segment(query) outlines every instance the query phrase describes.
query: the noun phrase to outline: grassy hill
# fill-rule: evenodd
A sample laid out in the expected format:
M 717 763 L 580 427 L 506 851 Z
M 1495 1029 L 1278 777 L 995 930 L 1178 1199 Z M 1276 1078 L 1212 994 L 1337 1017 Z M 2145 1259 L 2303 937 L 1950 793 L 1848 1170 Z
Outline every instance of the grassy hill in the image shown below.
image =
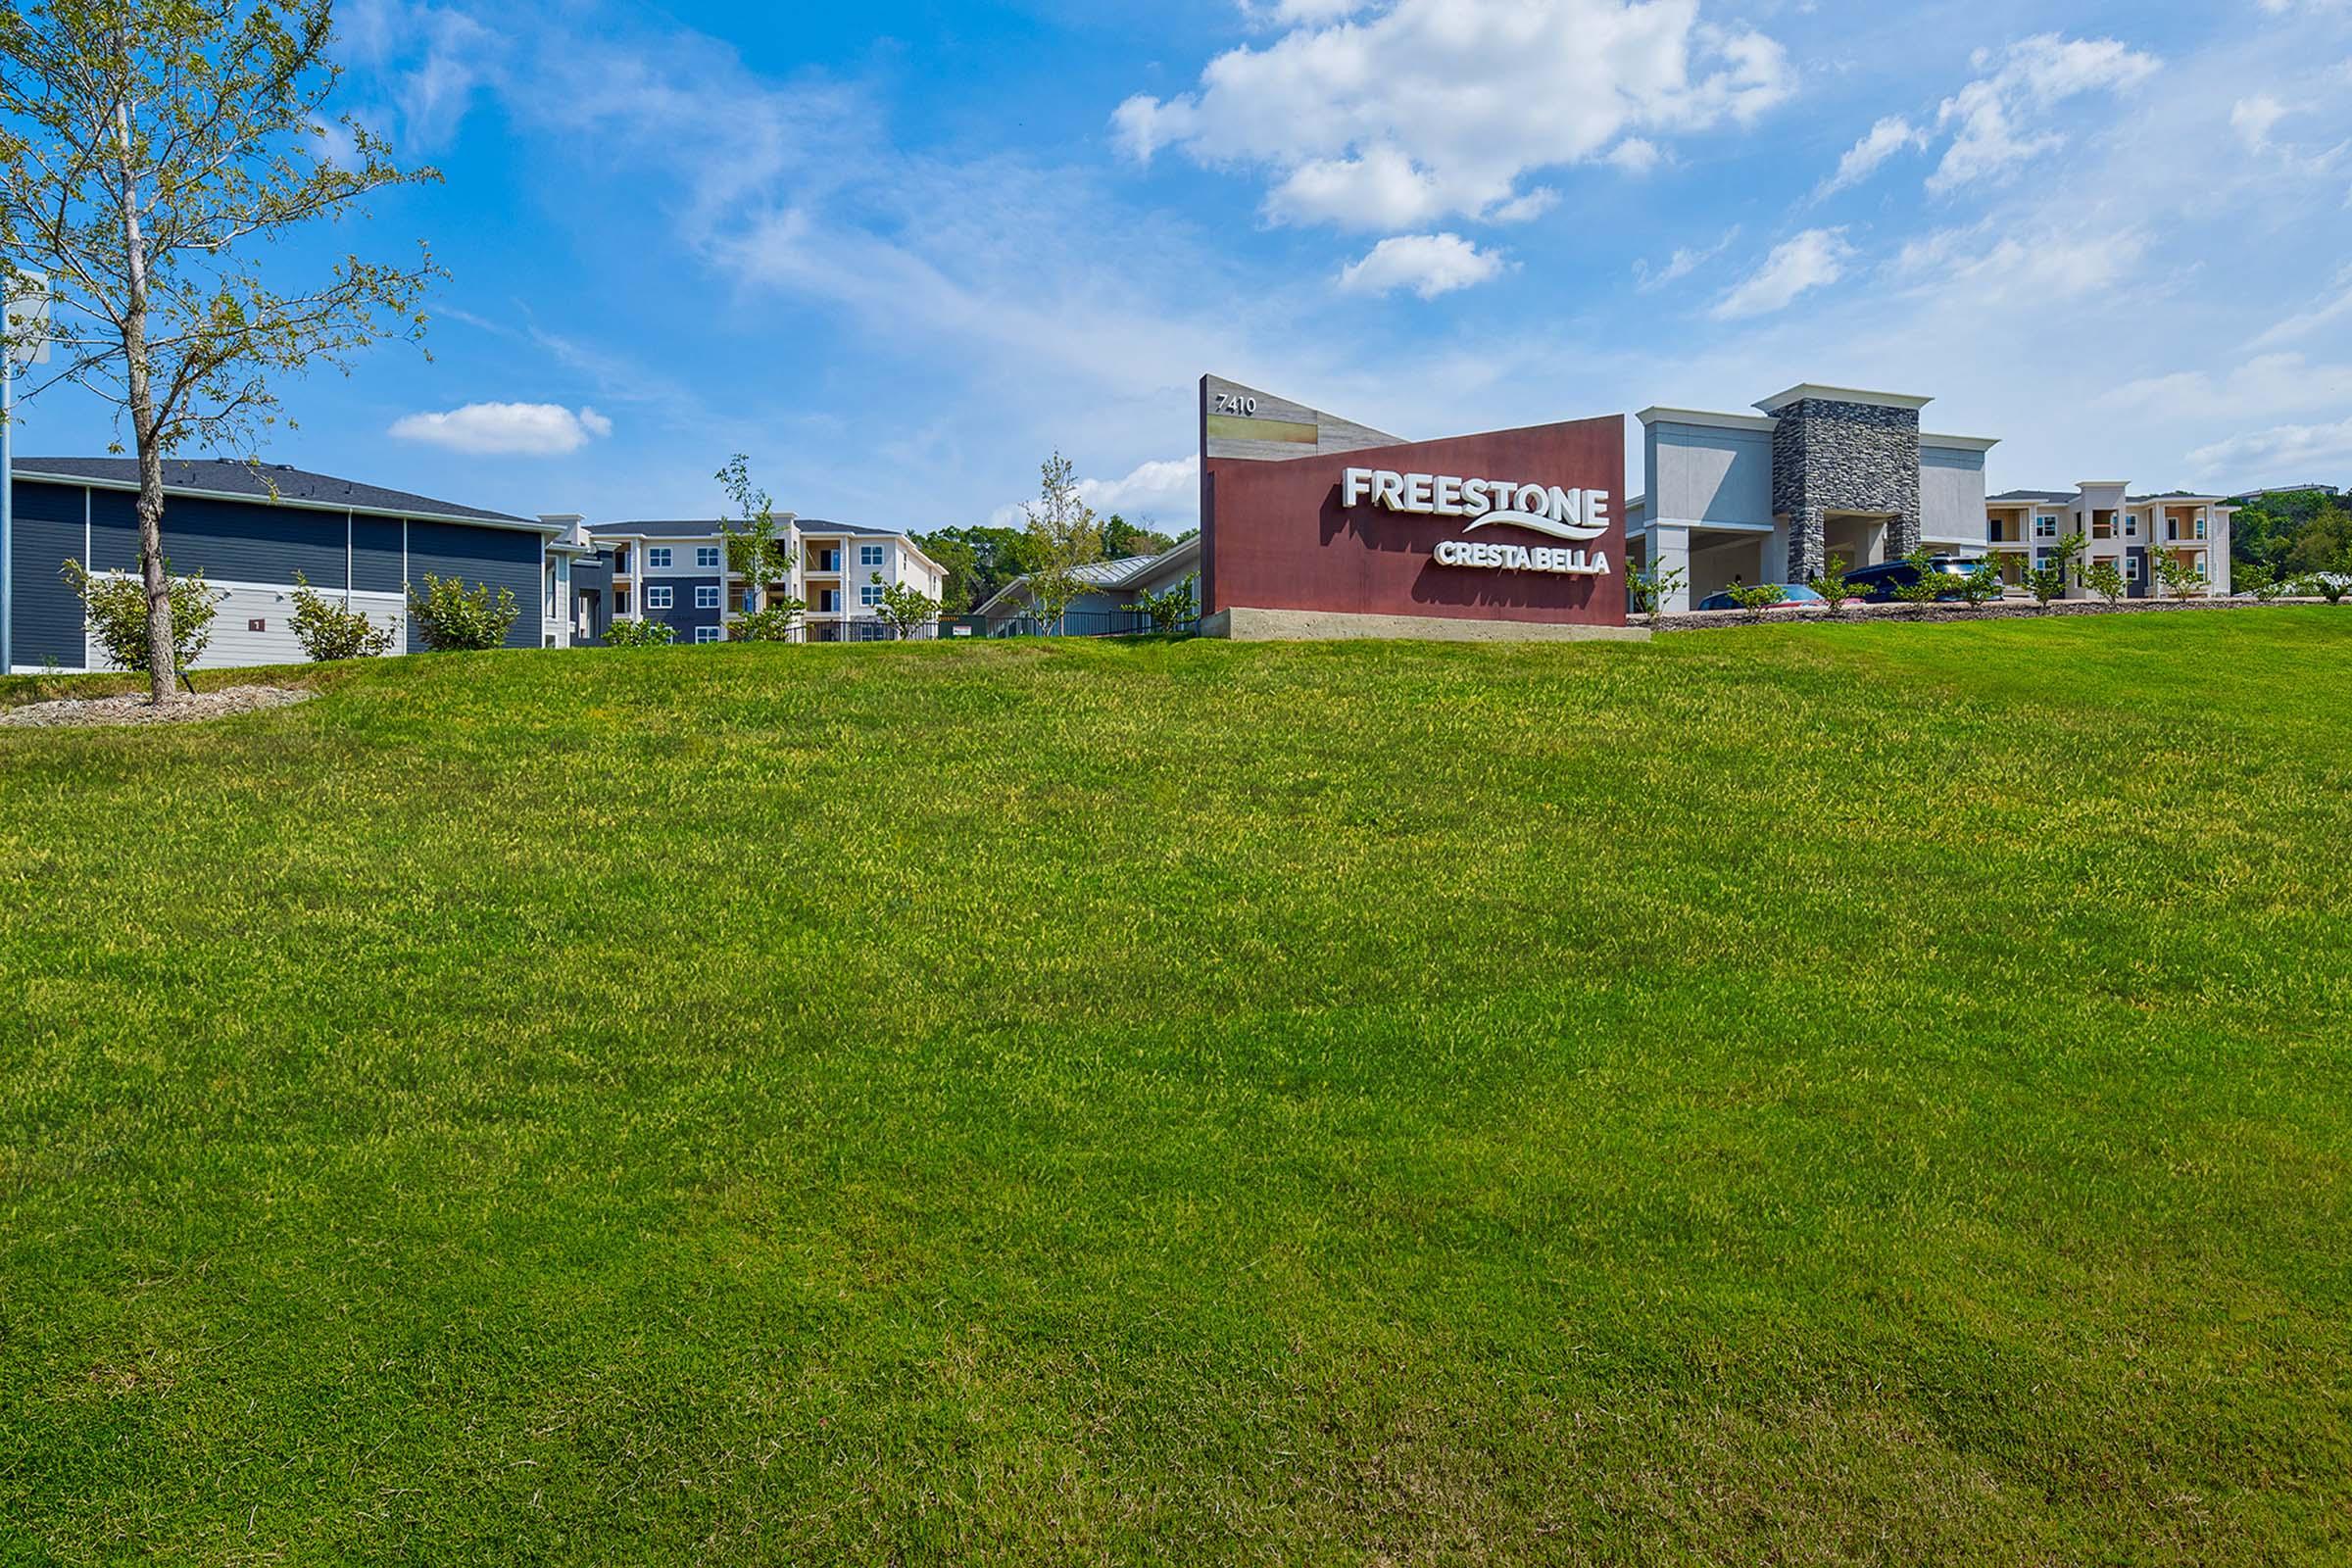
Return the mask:
M 2352 1537 L 2352 614 L 2284 611 L 1943 626 L 1810 626 L 1551 649 L 1032 644 L 457 656 L 324 672 L 320 702 L 174 731 L 0 732 L 0 1558 L 22 1561 L 1070 1562 L 2344 1562 Z

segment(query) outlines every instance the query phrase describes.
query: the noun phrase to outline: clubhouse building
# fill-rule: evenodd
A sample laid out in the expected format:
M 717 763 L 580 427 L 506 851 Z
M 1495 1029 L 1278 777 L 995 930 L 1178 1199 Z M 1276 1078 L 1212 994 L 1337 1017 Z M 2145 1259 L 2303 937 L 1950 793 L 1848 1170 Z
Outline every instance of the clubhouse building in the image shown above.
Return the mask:
M 2071 490 L 2020 490 L 1987 497 L 1984 470 L 1996 438 L 1927 431 L 1921 418 L 1928 397 L 1806 383 L 1758 402 L 1748 414 L 1653 407 L 1641 412 L 1645 491 L 1627 504 L 1628 552 L 1636 569 L 1680 569 L 1688 579 L 1666 608 L 1681 610 L 1737 582 L 1805 582 L 1835 554 L 1847 569 L 1896 559 L 1923 545 L 1937 553 L 1996 561 L 2007 583 L 2020 584 L 2026 567 L 2046 562 L 2072 532 L 2085 537 L 2083 565 L 2110 559 L 2121 568 L 2134 598 L 2155 592 L 2150 552 L 2171 551 L 2201 574 L 2211 597 L 2230 594 L 2230 507 L 2222 497 L 2180 492 L 2134 495 L 2124 481 L 2081 481 Z

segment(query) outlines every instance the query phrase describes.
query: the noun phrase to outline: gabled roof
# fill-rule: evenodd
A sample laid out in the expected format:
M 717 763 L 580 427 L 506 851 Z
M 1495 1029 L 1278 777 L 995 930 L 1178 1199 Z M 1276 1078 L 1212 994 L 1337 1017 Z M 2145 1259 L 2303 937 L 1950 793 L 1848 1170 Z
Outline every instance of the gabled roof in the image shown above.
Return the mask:
M 265 502 L 359 511 L 395 515 L 466 519 L 537 525 L 532 519 L 427 498 L 416 494 L 303 470 L 287 465 L 251 465 L 239 459 L 167 459 L 163 466 L 167 492 L 243 498 Z M 20 457 L 13 460 L 12 472 L 21 477 L 50 477 L 116 488 L 135 488 L 140 481 L 136 458 Z

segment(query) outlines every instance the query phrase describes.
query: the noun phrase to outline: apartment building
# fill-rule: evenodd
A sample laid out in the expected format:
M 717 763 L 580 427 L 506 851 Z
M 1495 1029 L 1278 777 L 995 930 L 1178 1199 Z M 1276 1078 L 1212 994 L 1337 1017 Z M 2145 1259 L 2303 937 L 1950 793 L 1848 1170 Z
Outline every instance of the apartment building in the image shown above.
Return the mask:
M 2019 585 L 2029 564 L 2047 565 L 2066 537 L 2080 532 L 2083 539 L 2082 567 L 2108 561 L 2119 566 L 2132 598 L 2146 598 L 2162 593 L 2150 552 L 2165 551 L 2187 564 L 2204 581 L 2204 596 L 2226 597 L 2231 592 L 2230 527 L 2236 509 L 2221 497 L 2180 491 L 2133 495 L 2125 481 L 2082 481 L 2072 491 L 2010 490 L 1987 498 L 1986 553 L 2000 565 L 2004 583 Z M 2079 572 L 2066 593 L 2069 598 L 2086 597 Z
M 712 520 L 645 520 L 594 525 L 587 530 L 604 555 L 600 579 L 575 572 L 575 620 L 598 638 L 612 618 L 648 618 L 667 623 L 681 644 L 724 641 L 724 621 L 745 609 L 747 584 L 741 573 L 727 569 L 723 526 Z M 777 539 L 786 548 L 787 574 L 767 591 L 799 598 L 808 605 L 801 636 L 808 641 L 867 640 L 893 634 L 879 616 L 882 589 L 893 584 L 908 585 L 936 601 L 942 596 L 947 571 L 902 531 L 852 525 L 786 514 L 777 517 Z

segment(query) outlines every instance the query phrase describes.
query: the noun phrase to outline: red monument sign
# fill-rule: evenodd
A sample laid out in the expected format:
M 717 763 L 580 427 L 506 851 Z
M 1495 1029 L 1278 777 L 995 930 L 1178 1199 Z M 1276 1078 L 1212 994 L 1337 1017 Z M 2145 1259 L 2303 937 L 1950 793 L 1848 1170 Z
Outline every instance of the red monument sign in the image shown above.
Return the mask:
M 1424 442 L 1410 442 L 1212 375 L 1201 379 L 1201 595 L 1205 630 L 1237 637 L 1334 636 L 1556 637 L 1627 635 L 1623 523 L 1624 423 L 1610 416 Z

